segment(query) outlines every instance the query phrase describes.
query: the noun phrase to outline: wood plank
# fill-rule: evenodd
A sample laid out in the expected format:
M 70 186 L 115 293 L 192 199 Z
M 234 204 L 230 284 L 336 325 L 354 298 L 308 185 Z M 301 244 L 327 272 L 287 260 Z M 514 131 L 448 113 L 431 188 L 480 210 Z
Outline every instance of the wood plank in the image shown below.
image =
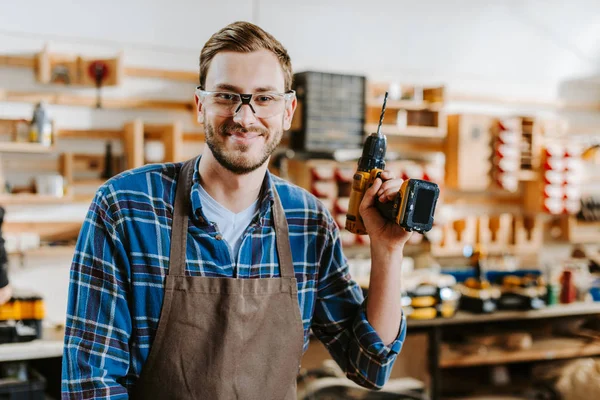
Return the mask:
M 124 145 L 127 164 L 127 169 L 131 169 L 143 166 L 144 164 L 144 131 L 142 119 L 135 119 L 137 120 L 125 124 Z
M 558 100 L 544 100 L 520 98 L 507 97 L 484 95 L 461 93 L 452 93 L 448 95 L 448 101 L 454 101 L 480 103 L 498 104 L 512 106 L 527 106 L 540 107 L 561 110 L 584 111 L 600 111 L 600 103 L 596 102 L 574 102 Z
M 445 204 L 460 205 L 521 205 L 523 202 L 523 194 L 518 192 L 514 193 L 502 190 L 494 187 L 491 187 L 484 191 L 463 191 L 446 188 L 444 189 L 442 194 Z
M 126 76 L 146 78 L 153 78 L 177 81 L 198 83 L 199 77 L 199 72 L 186 71 L 166 70 L 161 69 L 138 67 L 125 67 L 124 71 Z
M 71 186 L 73 181 L 74 165 L 74 157 L 73 153 L 69 152 L 61 154 L 59 161 L 59 168 L 60 174 L 64 177 L 66 190 L 68 195 L 71 195 L 72 191 L 72 187 Z
M 40 235 L 40 239 L 44 241 L 52 241 L 69 240 L 77 238 L 82 225 L 82 221 L 76 222 L 58 222 L 54 221 L 50 222 L 15 222 L 8 220 L 6 220 L 3 225 L 3 230 L 6 232 L 16 233 L 29 232 L 34 232 Z
M 450 351 L 443 351 L 440 360 L 440 368 L 465 367 L 483 365 L 489 365 L 560 359 L 591 356 L 600 355 L 600 343 L 596 342 L 591 342 L 580 339 L 570 338 L 548 338 L 534 340 L 531 348 L 527 349 L 521 349 L 517 351 L 510 351 L 498 348 L 492 348 L 484 354 L 466 354 L 462 353 L 454 354 Z
M 90 138 L 106 140 L 117 139 L 122 139 L 124 133 L 122 129 L 100 129 L 59 129 L 56 133 L 56 137 L 65 139 L 70 138 L 75 138 L 88 139 Z
M 164 161 L 167 162 L 176 162 L 183 161 L 182 153 L 183 147 L 183 133 L 181 123 L 175 122 L 169 126 L 165 131 L 162 139 L 164 147 L 164 152 L 165 156 Z
M 31 69 L 35 68 L 36 64 L 36 59 L 32 56 L 7 55 L 1 56 L 0 54 L 0 65 L 11 67 L 31 68 Z
M 56 246 L 41 246 L 37 248 L 33 249 L 26 250 L 22 252 L 10 253 L 21 255 L 27 257 L 36 257 L 40 258 L 60 256 L 72 256 L 75 251 L 75 246 L 69 245 L 60 245 Z
M 184 132 L 183 135 L 183 141 L 195 141 L 193 142 L 201 141 L 205 141 L 205 134 L 202 130 L 198 132 Z
M 78 179 L 73 181 L 71 185 L 86 186 L 94 186 L 98 187 L 104 184 L 107 181 L 104 179 L 95 179 L 91 178 L 93 179 Z
M 0 204 L 7 205 L 32 205 L 39 204 L 43 205 L 48 204 L 61 204 L 68 203 L 72 202 L 72 197 L 67 195 L 62 197 L 47 195 L 42 195 L 31 193 L 20 193 L 16 194 L 4 194 L 0 195 Z
M 96 108 L 96 97 L 90 97 L 67 94 L 53 93 L 12 91 L 0 90 L 0 101 L 16 102 L 37 103 L 43 101 L 49 104 L 72 106 L 79 106 Z M 189 112 L 194 110 L 196 106 L 191 102 L 147 99 L 137 98 L 102 98 L 102 108 L 107 109 L 157 109 L 181 111 Z
M 51 146 L 46 146 L 40 143 L 16 142 L 0 142 L 0 152 L 11 153 L 50 153 L 55 149 Z
M 427 139 L 436 139 L 445 138 L 446 135 L 445 131 L 437 127 L 415 126 L 407 126 L 406 128 L 400 129 L 396 125 L 383 124 L 380 131 L 387 136 L 392 136 L 411 137 Z M 378 125 L 377 123 L 372 123 L 364 125 L 365 133 L 369 134 L 377 131 Z
M 413 110 L 417 111 L 424 110 L 439 111 L 443 107 L 443 103 L 438 103 L 420 102 L 408 100 L 388 100 L 386 103 L 386 109 L 397 110 L 401 109 L 408 110 Z M 373 99 L 367 99 L 367 107 L 378 108 L 376 109 L 381 110 L 383 100 Z

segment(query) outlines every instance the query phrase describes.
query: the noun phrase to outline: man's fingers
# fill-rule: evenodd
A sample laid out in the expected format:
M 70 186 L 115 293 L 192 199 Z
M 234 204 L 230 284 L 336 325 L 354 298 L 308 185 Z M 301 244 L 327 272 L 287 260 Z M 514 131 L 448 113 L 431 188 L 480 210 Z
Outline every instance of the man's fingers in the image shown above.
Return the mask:
M 394 200 L 399 191 L 399 188 L 393 187 L 386 189 L 380 196 L 379 194 L 378 198 L 380 202 L 385 202 L 389 200 Z
M 381 178 L 377 178 L 373 183 L 373 185 L 366 191 L 360 206 L 361 209 L 365 209 L 369 207 L 374 205 L 375 202 L 376 194 L 380 188 L 382 184 Z
M 388 180 L 384 182 L 377 192 L 377 196 L 381 196 L 382 195 L 386 192 L 390 190 L 398 191 L 402 185 L 403 181 L 402 179 L 391 179 L 393 180 Z
M 381 176 L 384 181 L 388 180 L 393 179 L 395 178 L 394 174 L 390 171 L 388 170 L 386 170 L 382 172 L 380 176 Z

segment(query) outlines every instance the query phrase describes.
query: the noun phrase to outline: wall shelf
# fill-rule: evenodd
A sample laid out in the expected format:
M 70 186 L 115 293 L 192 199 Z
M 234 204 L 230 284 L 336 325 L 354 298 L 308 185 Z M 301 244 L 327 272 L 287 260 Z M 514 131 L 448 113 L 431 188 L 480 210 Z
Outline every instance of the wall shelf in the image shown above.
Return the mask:
M 444 131 L 437 127 L 411 126 L 401 129 L 396 126 L 384 124 L 381 128 L 381 132 L 386 135 L 393 136 L 398 136 L 428 139 L 443 139 L 446 135 Z M 367 134 L 369 134 L 377 131 L 378 124 L 374 123 L 365 124 L 364 128 Z
M 531 348 L 527 349 L 521 349 L 517 351 L 510 351 L 498 348 L 493 348 L 489 350 L 484 354 L 466 354 L 462 353 L 451 355 L 452 351 L 442 351 L 442 355 L 440 361 L 440 368 L 446 368 L 465 367 L 485 365 L 490 365 L 548 360 L 552 360 L 600 355 L 600 343 L 587 341 L 582 339 L 568 338 L 546 338 L 534 340 Z
M 78 106 L 95 108 L 97 103 L 96 96 L 82 96 L 67 94 L 56 93 L 36 92 L 7 91 L 0 88 L 0 101 L 13 102 L 37 103 L 44 101 L 48 104 L 71 106 Z M 102 109 L 154 109 L 171 110 L 187 112 L 191 112 L 195 110 L 195 106 L 192 101 L 188 102 L 182 101 L 161 100 L 137 98 L 106 98 L 102 97 Z
M 418 111 L 423 110 L 440 111 L 444 105 L 442 103 L 438 103 L 420 102 L 409 100 L 388 100 L 386 103 L 386 109 L 395 110 L 399 110 L 401 109 Z M 383 101 L 383 97 L 382 99 L 369 99 L 366 106 L 381 109 Z
M 42 195 L 30 193 L 18 193 L 16 194 L 4 194 L 0 195 L 0 204 L 5 205 L 33 205 L 62 204 L 71 203 L 73 200 L 72 196 L 66 195 L 62 197 L 46 195 Z
M 54 150 L 53 147 L 44 145 L 39 143 L 17 142 L 0 142 L 0 153 L 50 153 Z

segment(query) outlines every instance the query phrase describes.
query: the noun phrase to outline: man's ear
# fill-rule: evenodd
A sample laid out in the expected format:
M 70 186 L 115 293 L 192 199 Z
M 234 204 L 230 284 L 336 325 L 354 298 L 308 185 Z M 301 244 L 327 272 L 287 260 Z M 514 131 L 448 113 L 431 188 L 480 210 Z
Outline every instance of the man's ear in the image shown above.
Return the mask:
M 199 100 L 199 97 L 196 95 L 194 95 L 196 110 L 197 122 L 202 124 L 204 121 L 204 114 L 202 104 Z
M 290 129 L 294 114 L 295 111 L 297 106 L 297 99 L 295 95 L 294 96 L 292 100 L 291 100 L 289 105 L 286 108 L 284 115 L 283 127 L 284 131 Z

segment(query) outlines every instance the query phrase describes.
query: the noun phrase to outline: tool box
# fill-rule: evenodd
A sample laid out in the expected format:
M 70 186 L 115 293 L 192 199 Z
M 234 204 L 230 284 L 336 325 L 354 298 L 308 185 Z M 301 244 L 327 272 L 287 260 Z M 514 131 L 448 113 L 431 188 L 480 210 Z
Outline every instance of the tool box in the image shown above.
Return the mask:
M 16 292 L 8 302 L 0 306 L 0 343 L 23 342 L 42 338 L 42 324 L 45 314 L 45 307 L 43 299 L 40 295 L 24 292 Z

